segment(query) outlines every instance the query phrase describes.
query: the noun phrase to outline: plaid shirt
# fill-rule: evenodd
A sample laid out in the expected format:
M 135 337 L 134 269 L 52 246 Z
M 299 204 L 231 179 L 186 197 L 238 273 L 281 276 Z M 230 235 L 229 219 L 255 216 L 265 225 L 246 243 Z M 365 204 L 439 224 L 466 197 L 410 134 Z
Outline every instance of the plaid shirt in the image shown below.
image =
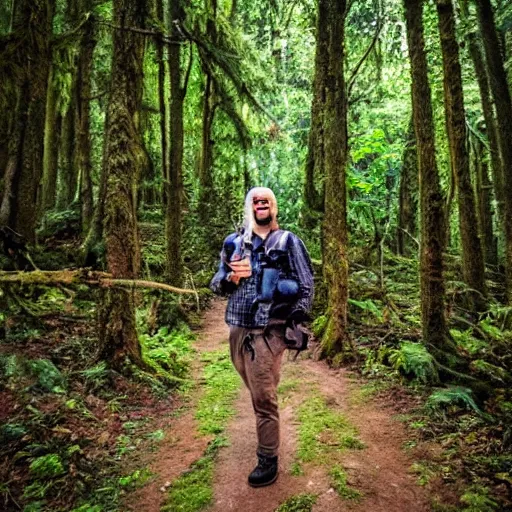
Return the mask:
M 312 303 L 314 290 L 312 266 L 308 253 L 302 241 L 294 234 L 287 231 L 278 230 L 270 233 L 264 242 L 258 235 L 253 234 L 251 256 L 252 275 L 248 278 L 242 279 L 238 286 L 226 279 L 227 275 L 231 270 L 227 264 L 227 255 L 223 244 L 219 268 L 211 282 L 210 287 L 216 294 L 229 295 L 225 318 L 227 324 L 250 328 L 266 327 L 272 315 L 272 309 L 275 303 L 257 302 L 258 290 L 258 278 L 261 274 L 260 267 L 260 254 L 265 253 L 265 245 L 271 246 L 276 240 L 280 242 L 288 257 L 288 264 L 285 269 L 280 269 L 282 278 L 295 280 L 299 285 L 298 299 L 290 307 L 290 311 L 297 309 L 306 312 L 310 311 Z

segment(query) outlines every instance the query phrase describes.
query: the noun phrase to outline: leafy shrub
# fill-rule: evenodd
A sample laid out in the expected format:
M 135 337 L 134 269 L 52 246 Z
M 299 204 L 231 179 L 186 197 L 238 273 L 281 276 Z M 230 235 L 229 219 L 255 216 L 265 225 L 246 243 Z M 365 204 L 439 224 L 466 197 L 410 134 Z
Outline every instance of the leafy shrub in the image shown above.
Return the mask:
M 462 496 L 460 501 L 467 506 L 461 510 L 464 512 L 495 512 L 499 506 L 496 502 L 489 497 L 489 492 L 488 488 L 476 485 L 469 488 Z
M 109 382 L 110 372 L 105 361 L 102 361 L 97 364 L 80 372 L 80 374 L 84 377 L 87 388 L 90 391 L 96 391 L 102 388 Z
M 359 301 L 354 299 L 348 299 L 348 303 L 353 306 L 355 306 L 361 310 L 366 313 L 371 313 L 380 323 L 383 319 L 383 313 L 375 303 L 375 302 L 369 299 L 363 301 Z
M 19 372 L 19 361 L 16 355 L 10 355 L 0 354 L 0 381 L 4 381 L 6 383 Z
M 510 375 L 507 371 L 502 368 L 492 364 L 480 359 L 471 362 L 471 368 L 478 373 L 484 376 L 491 381 L 503 385 L 510 381 Z
M 437 390 L 430 395 L 426 401 L 425 406 L 430 413 L 443 413 L 450 408 L 455 407 L 473 411 L 481 414 L 481 411 L 472 397 L 472 390 L 468 388 L 455 386 L 449 388 Z
M 432 355 L 428 352 L 425 346 L 419 343 L 403 342 L 399 349 L 390 349 L 389 360 L 395 370 L 408 377 L 411 377 L 425 384 L 427 384 L 439 382 L 439 378 Z
M 8 423 L 0 426 L 0 444 L 7 443 L 14 440 L 19 439 L 24 436 L 27 432 L 26 427 L 20 424 L 14 423 Z
M 79 233 L 80 229 L 80 211 L 77 209 L 74 210 L 54 211 L 47 212 L 43 220 L 43 226 L 38 232 L 39 236 L 43 238 L 51 236 L 57 236 L 61 238 L 66 234 L 70 234 Z
M 64 377 L 55 365 L 50 361 L 45 359 L 31 360 L 26 360 L 15 355 L 0 356 L 0 381 L 3 381 L 4 385 L 9 385 L 12 387 L 18 387 L 19 383 L 25 380 L 31 379 L 36 381 L 33 385 L 33 387 L 43 391 L 55 393 L 65 393 L 66 381 Z
M 173 376 L 183 379 L 187 377 L 189 370 L 192 352 L 192 344 L 193 335 L 186 325 L 182 324 L 181 328 L 170 331 L 166 326 L 159 329 L 157 333 L 153 336 L 146 334 L 140 335 L 145 360 L 152 366 L 165 372 L 169 372 Z
M 311 326 L 314 336 L 319 339 L 322 337 L 326 329 L 328 321 L 328 317 L 325 315 L 319 315 L 313 322 Z
M 65 470 L 60 457 L 58 454 L 48 454 L 37 458 L 31 463 L 29 468 L 30 472 L 34 477 L 39 478 L 51 478 L 63 474 Z
M 26 363 L 29 373 L 38 379 L 36 386 L 45 391 L 56 393 L 65 393 L 65 380 L 61 373 L 51 361 L 44 359 L 37 360 L 33 360 Z
M 488 346 L 486 342 L 476 338 L 472 334 L 472 328 L 465 331 L 460 331 L 456 329 L 450 329 L 450 334 L 455 341 L 457 345 L 472 356 L 477 355 L 483 353 Z

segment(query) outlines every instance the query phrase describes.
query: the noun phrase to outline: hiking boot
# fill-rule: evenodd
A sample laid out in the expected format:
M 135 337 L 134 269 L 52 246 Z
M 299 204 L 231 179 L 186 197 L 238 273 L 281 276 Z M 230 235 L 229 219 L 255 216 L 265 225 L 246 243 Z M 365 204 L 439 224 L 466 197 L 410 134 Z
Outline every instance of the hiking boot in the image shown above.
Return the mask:
M 261 454 L 257 454 L 258 458 L 258 464 L 248 477 L 248 482 L 251 487 L 260 487 L 272 484 L 276 481 L 278 474 L 278 456 L 266 456 Z

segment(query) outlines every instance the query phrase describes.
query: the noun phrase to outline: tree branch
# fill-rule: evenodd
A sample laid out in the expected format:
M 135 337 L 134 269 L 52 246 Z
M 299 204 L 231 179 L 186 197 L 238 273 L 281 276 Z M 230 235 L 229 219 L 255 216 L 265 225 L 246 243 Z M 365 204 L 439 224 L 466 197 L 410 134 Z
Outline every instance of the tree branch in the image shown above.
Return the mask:
M 373 38 L 369 46 L 352 72 L 350 77 L 348 81 L 347 96 L 349 97 L 352 89 L 355 83 L 355 79 L 361 67 L 368 57 L 375 45 L 377 41 L 383 26 L 383 22 L 379 19 L 377 23 L 377 28 Z
M 183 85 L 181 88 L 181 97 L 182 101 L 185 98 L 187 90 L 189 78 L 190 76 L 193 60 L 193 52 L 192 43 L 193 42 L 189 41 L 189 50 L 190 52 L 188 64 L 184 79 Z

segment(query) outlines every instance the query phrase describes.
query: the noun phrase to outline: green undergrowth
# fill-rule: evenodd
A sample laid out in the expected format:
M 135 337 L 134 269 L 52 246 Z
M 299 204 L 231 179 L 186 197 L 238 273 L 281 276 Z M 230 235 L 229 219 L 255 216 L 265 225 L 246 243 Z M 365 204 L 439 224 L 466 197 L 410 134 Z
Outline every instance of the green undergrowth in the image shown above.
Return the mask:
M 346 449 L 363 449 L 364 445 L 358 437 L 357 431 L 340 412 L 331 410 L 323 397 L 315 394 L 306 398 L 298 410 L 298 418 L 299 422 L 297 459 L 301 462 L 327 463 L 336 452 L 340 452 Z
M 198 429 L 201 434 L 218 434 L 223 432 L 230 418 L 234 415 L 235 411 L 233 403 L 237 396 L 239 391 L 241 381 L 239 376 L 233 366 L 227 348 L 220 351 L 204 353 L 200 360 L 205 363 L 202 378 L 202 386 L 204 390 L 201 397 L 198 402 L 197 411 L 195 416 L 199 423 Z
M 173 482 L 170 488 L 164 505 L 161 509 L 161 512 L 195 512 L 203 509 L 210 504 L 213 497 L 213 479 L 215 459 L 220 448 L 228 445 L 227 439 L 221 435 L 217 435 L 214 440 L 209 445 L 203 456 L 192 464 L 189 469 Z
M 144 307 L 144 302 L 151 303 L 151 295 L 143 293 L 137 320 L 144 360 L 154 371 L 143 371 L 127 363 L 125 375 L 113 369 L 106 360 L 101 359 L 95 320 L 98 297 L 97 292 L 81 285 L 72 289 L 27 286 L 12 287 L 9 297 L 0 297 L 4 301 L 0 313 L 0 398 L 2 419 L 0 423 L 0 460 L 9 462 L 2 471 L 3 482 L 0 486 L 0 501 L 7 510 L 58 512 L 120 512 L 122 500 L 134 489 L 144 484 L 152 476 L 132 454 L 154 451 L 165 438 L 164 423 L 177 407 L 175 388 L 188 383 L 191 361 L 194 356 L 193 335 L 185 323 L 174 323 L 172 329 L 150 321 L 150 307 Z
M 368 381 L 350 400 L 357 403 L 379 394 L 395 404 L 398 412 L 406 413 L 409 439 L 404 445 L 414 458 L 418 449 L 418 459 L 412 469 L 422 486 L 439 488 L 440 480 L 445 485 L 441 486 L 436 510 L 450 510 L 450 504 L 444 504 L 443 491 L 447 494 L 446 502 L 453 503 L 453 496 L 458 496 L 457 510 L 494 510 L 492 502 L 498 504 L 496 510 L 511 508 L 509 490 L 512 483 L 512 360 L 509 355 L 512 342 L 512 308 L 498 303 L 490 297 L 487 311 L 478 315 L 469 314 L 466 299 L 468 291 L 457 278 L 460 274 L 460 260 L 447 262 L 447 323 L 458 357 L 465 362 L 464 379 L 447 373 L 422 342 L 420 298 L 417 275 L 417 262 L 385 253 L 382 288 L 377 277 L 379 273 L 378 266 L 362 261 L 356 253 L 351 260 L 356 267 L 350 275 L 351 301 L 349 307 L 351 331 L 358 353 L 358 369 Z M 425 457 L 424 442 L 431 442 L 442 448 Z M 324 323 L 321 318 L 312 326 L 321 332 Z
M 198 421 L 198 430 L 202 435 L 214 434 L 215 438 L 209 445 L 203 456 L 191 465 L 189 469 L 173 482 L 169 490 L 162 512 L 196 512 L 206 507 L 211 502 L 213 495 L 212 485 L 215 459 L 220 448 L 229 444 L 227 439 L 223 434 L 229 420 L 235 413 L 233 403 L 238 395 L 240 384 L 240 379 L 231 362 L 228 350 L 224 349 L 219 351 L 204 353 L 201 358 L 202 362 L 206 363 L 203 370 L 202 383 L 203 390 L 197 406 L 196 417 Z
M 331 484 L 340 497 L 347 500 L 358 501 L 363 497 L 363 494 L 359 491 L 350 486 L 347 481 L 347 477 L 346 473 L 340 465 L 336 465 L 330 469 L 329 475 L 331 479 Z
M 317 500 L 318 496 L 314 494 L 309 494 L 305 493 L 290 497 L 276 508 L 274 512 L 311 512 L 313 507 Z
M 139 335 L 142 351 L 143 359 L 154 371 L 157 377 L 172 385 L 178 385 L 187 387 L 191 384 L 188 379 L 190 371 L 190 365 L 195 354 L 195 350 L 192 345 L 194 337 L 189 327 L 181 322 L 176 329 L 171 330 L 166 326 L 160 328 L 154 335 L 144 334 Z

